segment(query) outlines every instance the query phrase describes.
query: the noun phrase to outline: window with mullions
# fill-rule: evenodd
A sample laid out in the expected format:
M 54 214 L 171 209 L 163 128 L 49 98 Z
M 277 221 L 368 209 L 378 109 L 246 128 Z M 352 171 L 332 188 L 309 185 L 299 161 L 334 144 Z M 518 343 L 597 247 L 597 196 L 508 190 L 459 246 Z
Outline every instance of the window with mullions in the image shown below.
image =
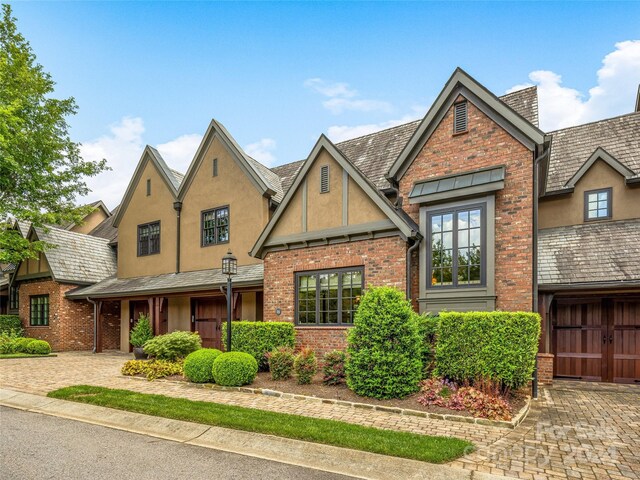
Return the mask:
M 17 310 L 19 307 L 19 295 L 18 288 L 13 286 L 11 286 L 9 292 L 9 309 L 12 310 Z
M 138 226 L 138 256 L 142 256 L 160 253 L 160 222 L 154 222 Z
M 227 243 L 229 240 L 229 207 L 222 207 L 220 208 L 214 209 L 202 212 L 202 246 L 215 245 L 213 244 Z
M 353 324 L 354 315 L 359 303 L 363 287 L 363 268 L 343 269 L 327 271 L 306 272 L 296 274 L 296 315 L 297 323 L 301 325 L 349 325 Z
M 40 295 L 38 296 L 30 296 L 30 326 L 49 326 L 49 295 Z
M 585 221 L 611 218 L 611 194 L 612 190 L 610 187 L 606 189 L 594 190 L 585 192 Z
M 429 236 L 431 240 L 431 247 L 429 251 L 429 286 L 436 287 L 480 286 L 484 283 L 484 274 L 485 264 L 484 253 L 485 223 L 483 206 L 473 206 L 446 212 L 438 212 L 429 215 Z

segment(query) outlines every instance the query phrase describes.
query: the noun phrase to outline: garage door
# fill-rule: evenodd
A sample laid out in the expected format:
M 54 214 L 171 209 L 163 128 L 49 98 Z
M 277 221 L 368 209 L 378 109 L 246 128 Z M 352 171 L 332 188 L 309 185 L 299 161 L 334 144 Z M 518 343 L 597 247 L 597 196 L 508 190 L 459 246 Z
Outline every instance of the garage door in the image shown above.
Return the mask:
M 630 298 L 558 298 L 552 325 L 552 340 L 555 354 L 554 375 L 560 378 L 627 383 L 640 383 L 640 299 Z

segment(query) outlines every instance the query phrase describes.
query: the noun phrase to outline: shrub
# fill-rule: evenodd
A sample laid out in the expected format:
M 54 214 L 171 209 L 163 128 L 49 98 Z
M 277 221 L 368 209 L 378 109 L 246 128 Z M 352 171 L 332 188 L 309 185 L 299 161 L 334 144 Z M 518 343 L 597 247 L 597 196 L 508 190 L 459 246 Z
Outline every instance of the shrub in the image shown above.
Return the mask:
M 18 315 L 0 315 L 0 334 L 7 334 L 14 333 L 18 336 L 21 336 L 23 331 L 22 324 Z
M 252 355 L 242 352 L 227 352 L 219 355 L 213 363 L 212 372 L 215 383 L 224 386 L 240 386 L 252 383 L 256 376 L 258 371 L 258 363 Z
M 13 340 L 14 348 L 14 352 L 17 353 L 28 353 L 28 345 L 33 341 L 37 339 L 26 337 L 18 337 Z
M 401 398 L 419 390 L 423 367 L 421 357 L 423 348 L 417 317 L 402 291 L 389 287 L 370 288 L 363 296 L 354 319 L 354 326 L 348 333 L 347 385 L 357 394 L 363 396 L 383 399 L 390 398 Z
M 266 354 L 279 347 L 287 347 L 294 348 L 295 344 L 295 330 L 293 324 L 289 322 L 261 322 L 241 321 L 239 322 L 232 322 L 232 351 L 238 351 L 251 354 L 256 360 L 261 370 L 267 370 L 268 366 L 268 361 Z M 226 342 L 227 337 L 226 330 L 226 324 L 223 324 L 222 335 L 225 347 L 227 349 Z
M 334 350 L 325 354 L 323 358 L 323 383 L 327 385 L 335 385 L 344 384 L 346 375 L 345 370 L 346 352 L 339 350 Z
M 279 347 L 267 354 L 269 369 L 273 380 L 285 380 L 291 377 L 295 359 L 293 348 L 287 347 Z
M 51 353 L 51 348 L 49 343 L 45 341 L 41 340 L 33 340 L 26 346 L 26 353 L 30 354 L 43 355 L 47 355 Z
M 429 378 L 435 367 L 435 350 L 437 325 L 440 317 L 430 314 L 424 314 L 416 316 L 421 339 L 422 339 L 421 352 L 420 358 L 421 358 L 423 366 L 423 378 Z
M 197 332 L 176 331 L 171 333 L 154 337 L 146 342 L 144 346 L 144 352 L 157 359 L 173 361 L 177 359 L 186 357 L 188 354 L 201 348 L 201 339 Z
M 294 363 L 294 369 L 297 379 L 298 384 L 310 384 L 318 369 L 318 365 L 315 353 L 311 348 L 304 347 L 296 357 Z
M 221 351 L 216 349 L 202 348 L 191 353 L 187 356 L 184 362 L 184 374 L 191 382 L 200 383 L 212 382 L 213 378 L 212 369 L 214 360 L 222 353 Z
M 135 347 L 143 347 L 147 341 L 151 340 L 154 336 L 150 321 L 148 315 L 140 314 L 139 318 L 136 324 L 132 329 L 130 333 L 130 343 Z
M 15 332 L 11 331 L 8 333 L 4 332 L 0 334 L 0 354 L 9 354 L 16 353 L 16 341 L 19 337 Z
M 437 326 L 436 367 L 437 375 L 450 378 L 460 383 L 486 379 L 498 382 L 505 388 L 519 388 L 527 384 L 532 377 L 538 346 L 538 340 L 540 333 L 540 318 L 538 314 L 522 312 L 442 312 Z
M 173 375 L 181 375 L 183 372 L 183 366 L 182 362 L 175 362 L 163 360 L 128 360 L 123 366 L 121 370 L 122 375 L 133 376 L 141 374 L 146 376 L 149 381 Z

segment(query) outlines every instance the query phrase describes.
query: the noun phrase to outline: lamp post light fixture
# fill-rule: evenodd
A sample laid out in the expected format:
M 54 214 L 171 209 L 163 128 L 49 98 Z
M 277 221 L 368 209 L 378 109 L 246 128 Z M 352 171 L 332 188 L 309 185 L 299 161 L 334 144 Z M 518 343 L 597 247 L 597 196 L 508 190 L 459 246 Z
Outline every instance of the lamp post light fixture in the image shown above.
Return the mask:
M 226 291 L 227 307 L 227 352 L 231 352 L 232 314 L 232 276 L 237 274 L 237 259 L 229 249 L 227 253 L 222 259 L 222 273 L 227 276 L 227 287 Z

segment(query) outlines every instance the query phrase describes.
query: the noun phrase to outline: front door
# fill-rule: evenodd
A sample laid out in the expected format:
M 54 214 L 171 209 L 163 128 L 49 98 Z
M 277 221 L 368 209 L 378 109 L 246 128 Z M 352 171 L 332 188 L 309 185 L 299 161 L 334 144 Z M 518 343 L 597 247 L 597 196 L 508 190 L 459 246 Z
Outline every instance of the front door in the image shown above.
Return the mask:
M 552 339 L 556 358 L 554 362 L 554 375 L 561 378 L 622 383 L 640 383 L 640 299 L 628 298 L 586 298 L 582 299 L 558 299 L 552 327 Z
M 215 298 L 195 299 L 193 307 L 193 323 L 192 321 L 193 330 L 199 333 L 202 340 L 202 346 L 205 348 L 214 348 L 222 350 L 221 333 L 222 322 L 226 320 L 227 309 L 226 308 L 226 299 L 223 297 L 213 297 Z

